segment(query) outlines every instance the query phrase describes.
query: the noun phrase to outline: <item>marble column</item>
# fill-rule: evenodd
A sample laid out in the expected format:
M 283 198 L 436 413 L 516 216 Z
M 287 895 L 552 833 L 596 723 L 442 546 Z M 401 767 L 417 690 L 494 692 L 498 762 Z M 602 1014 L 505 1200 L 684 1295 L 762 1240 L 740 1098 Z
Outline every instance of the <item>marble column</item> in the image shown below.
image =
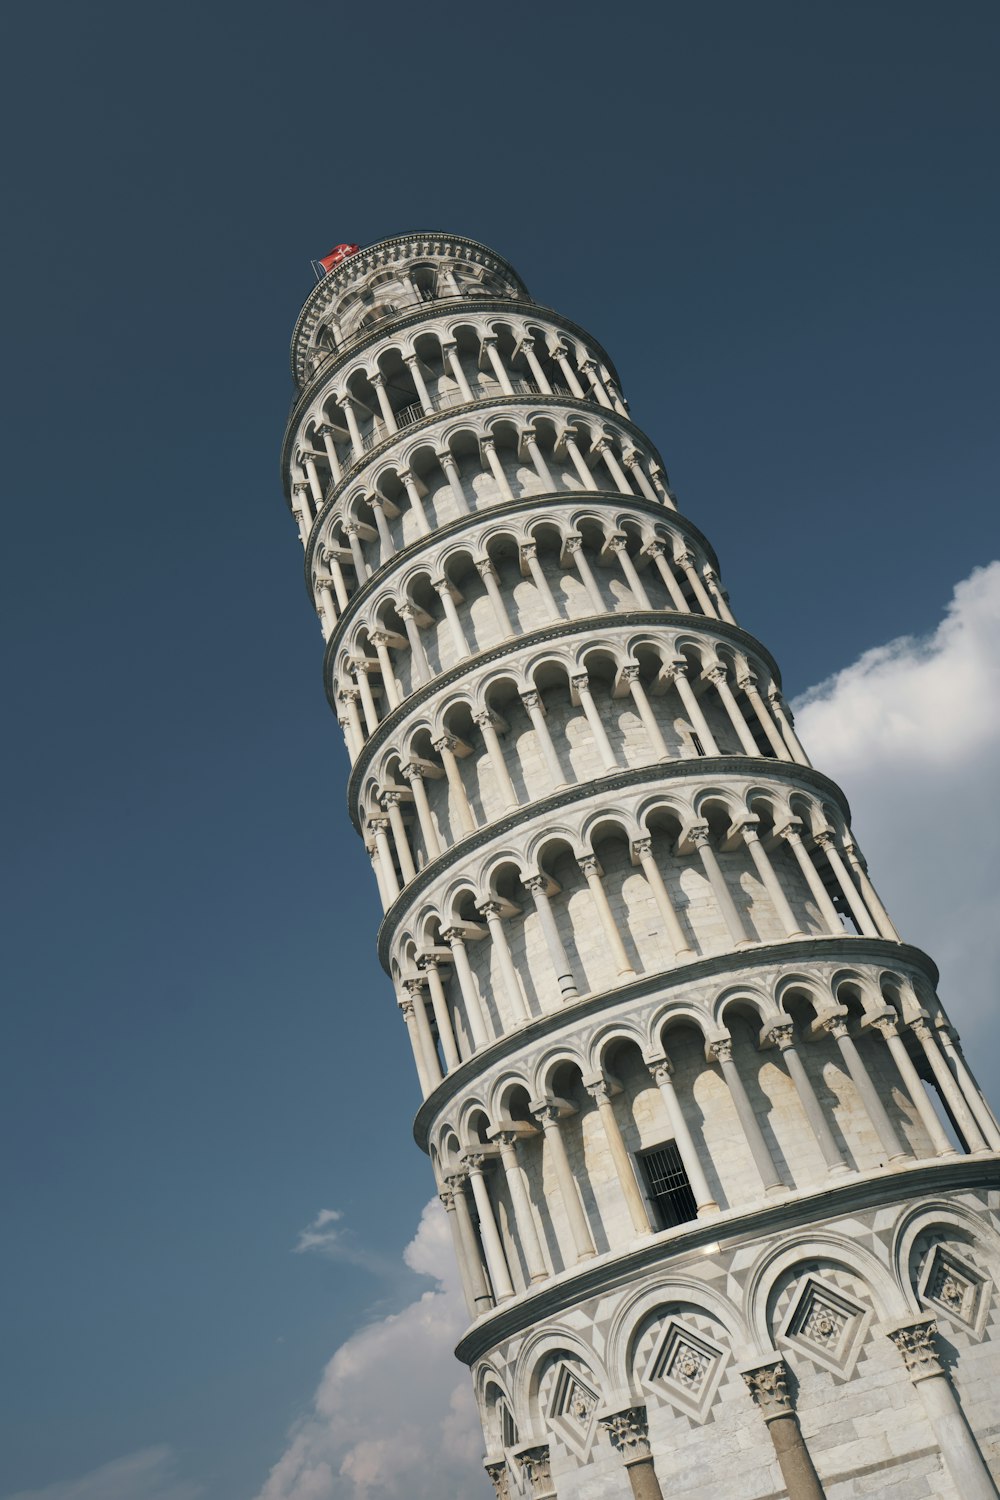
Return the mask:
M 663 1500 L 663 1494 L 656 1473 L 649 1443 L 646 1406 L 632 1406 L 599 1418 L 599 1424 L 620 1456 L 627 1472 L 634 1500 Z
M 526 565 L 529 573 L 538 591 L 550 620 L 557 623 L 562 617 L 551 588 L 537 555 L 537 545 L 532 541 L 521 546 L 520 552 L 522 564 Z
M 562 1135 L 560 1119 L 561 1107 L 556 1102 L 544 1101 L 531 1107 L 532 1112 L 541 1125 L 544 1132 L 546 1150 L 551 1158 L 566 1219 L 578 1262 L 592 1258 L 597 1254 Z
M 545 875 L 536 874 L 525 877 L 523 883 L 531 893 L 554 974 L 559 995 L 562 1000 L 576 998 L 579 993 L 577 982 L 553 914 L 548 889 L 549 881 Z
M 686 661 L 681 660 L 673 662 L 668 670 L 681 702 L 694 731 L 701 741 L 705 754 L 711 756 L 719 756 L 719 749 L 696 695 L 688 678 L 688 670 Z
M 903 1145 L 887 1114 L 879 1094 L 848 1030 L 843 1015 L 819 1018 L 814 1024 L 817 1030 L 825 1030 L 835 1039 L 849 1074 L 890 1163 L 910 1159 L 910 1153 Z
M 793 1023 L 789 1022 L 772 1024 L 767 1033 L 779 1050 L 824 1160 L 828 1172 L 832 1175 L 845 1175 L 850 1168 L 836 1142 L 807 1072 L 795 1046 Z
M 465 788 L 455 750 L 458 742 L 454 736 L 446 734 L 433 741 L 433 747 L 441 757 L 450 796 L 461 833 L 467 835 L 474 833 L 477 826 Z
M 707 825 L 695 825 L 687 830 L 685 837 L 688 843 L 696 850 L 712 891 L 735 948 L 743 948 L 753 944 L 754 940 L 747 932 L 741 916 L 736 907 L 710 839 Z
M 583 546 L 582 536 L 570 534 L 565 541 L 565 550 L 572 559 L 586 591 L 593 611 L 598 614 L 603 613 L 605 608 L 600 589 Z
M 708 1045 L 707 1051 L 719 1065 L 728 1088 L 742 1129 L 766 1195 L 770 1196 L 788 1191 L 777 1171 L 768 1145 L 749 1099 L 733 1054 L 733 1044 L 730 1038 L 720 1038 Z
M 827 930 L 834 935 L 843 936 L 844 927 L 815 865 L 803 842 L 799 830 L 799 819 L 781 828 L 775 830 L 776 836 L 784 840 L 790 848 L 822 917 Z
M 535 689 L 521 694 L 521 700 L 527 712 L 552 783 L 551 790 L 556 790 L 569 783 L 559 759 L 557 750 L 548 728 L 543 700 L 540 693 Z
M 515 1456 L 522 1470 L 528 1485 L 527 1495 L 533 1500 L 556 1500 L 556 1491 L 553 1485 L 551 1470 L 549 1446 L 545 1444 L 521 1448 Z
M 520 803 L 508 771 L 502 745 L 497 731 L 495 718 L 491 710 L 486 709 L 474 714 L 474 720 L 481 730 L 489 759 L 496 781 L 498 793 L 505 810 L 516 808 Z
M 486 921 L 493 949 L 501 972 L 502 986 L 507 998 L 513 1025 L 529 1019 L 529 1012 L 521 989 L 505 935 L 501 913 L 502 907 L 498 901 L 486 901 L 478 907 Z
M 465 1190 L 465 1184 L 468 1179 L 465 1174 L 453 1174 L 446 1179 L 448 1188 L 452 1191 L 459 1232 L 464 1249 L 463 1262 L 469 1273 L 470 1289 L 475 1308 L 480 1315 L 493 1307 L 493 1299 L 485 1279 L 482 1257 Z
M 585 877 L 607 939 L 619 979 L 634 976 L 635 970 L 628 956 L 620 930 L 603 885 L 601 865 L 595 856 L 591 855 L 577 860 L 578 864 Z
M 479 995 L 467 952 L 465 931 L 460 925 L 441 930 L 441 939 L 451 950 L 456 974 L 474 1047 L 477 1050 L 489 1044 L 492 1039 L 490 1022 Z
M 495 568 L 488 555 L 475 560 L 476 569 L 483 581 L 502 639 L 509 639 L 515 634 L 498 581 Z
M 484 1172 L 487 1154 L 474 1151 L 466 1154 L 465 1161 L 478 1214 L 483 1246 L 495 1300 L 498 1304 L 513 1297 L 514 1291 Z
M 939 1043 L 986 1140 L 995 1151 L 1000 1151 L 1000 1127 L 976 1080 L 966 1062 L 960 1046 L 958 1034 L 943 1017 L 939 1016 L 934 1025 Z
M 613 771 L 620 769 L 589 686 L 589 674 L 580 674 L 571 678 L 571 687 L 584 711 L 604 770 Z
M 937 1325 L 932 1317 L 921 1317 L 885 1330 L 902 1357 L 906 1370 L 920 1397 L 957 1496 L 964 1500 L 998 1500 L 998 1490 L 974 1435 L 968 1424 L 956 1393 L 938 1356 L 936 1345 Z
M 670 758 L 668 750 L 645 688 L 640 679 L 640 668 L 638 664 L 626 664 L 621 670 L 621 678 L 627 686 L 649 740 L 654 760 Z
M 530 1282 L 536 1283 L 547 1279 L 549 1274 L 545 1261 L 531 1205 L 517 1153 L 517 1144 L 521 1134 L 519 1128 L 500 1128 L 492 1135 L 498 1147 L 512 1205 L 518 1240 L 522 1249 Z
M 885 1013 L 865 1021 L 883 1037 L 897 1067 L 904 1089 L 911 1100 L 930 1139 L 935 1154 L 939 1156 L 956 1156 L 957 1152 L 949 1139 L 929 1098 L 923 1083 L 900 1035 L 895 1017 Z
M 663 920 L 674 961 L 679 962 L 693 957 L 694 953 L 683 930 L 653 853 L 651 836 L 632 842 L 633 855 L 642 869 L 651 890 L 658 909 Z
M 721 1210 L 710 1188 L 672 1081 L 672 1065 L 665 1056 L 647 1061 L 650 1074 L 656 1083 L 665 1106 L 673 1138 L 696 1203 L 697 1216 L 701 1218 L 716 1214 Z
M 741 1374 L 766 1424 L 773 1445 L 789 1500 L 825 1500 L 824 1492 L 802 1435 L 797 1416 L 788 1388 L 788 1374 L 783 1360 L 776 1356 L 758 1365 L 741 1368 Z
M 605 1079 L 600 1078 L 584 1084 L 597 1107 L 605 1139 L 634 1229 L 639 1236 L 647 1236 L 655 1230 L 649 1218 L 646 1202 L 639 1188 L 631 1158 L 624 1141 L 615 1111 L 610 1089 Z
M 919 1042 L 932 1071 L 938 1088 L 954 1118 L 970 1153 L 982 1152 L 990 1149 L 963 1095 L 942 1056 L 929 1022 L 923 1018 L 918 1018 L 910 1023 L 910 1028 Z

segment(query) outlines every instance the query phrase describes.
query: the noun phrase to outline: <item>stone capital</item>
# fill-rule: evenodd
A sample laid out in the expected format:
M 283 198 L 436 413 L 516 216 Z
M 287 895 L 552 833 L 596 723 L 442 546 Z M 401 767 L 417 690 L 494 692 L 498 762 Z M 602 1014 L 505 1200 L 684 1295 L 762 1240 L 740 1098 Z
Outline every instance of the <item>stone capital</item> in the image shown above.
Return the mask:
M 824 1031 L 836 1040 L 848 1035 L 848 1025 L 842 1014 L 835 1014 L 830 1016 L 818 1017 L 814 1024 L 817 1029 Z
M 893 1016 L 882 1014 L 871 1019 L 870 1024 L 876 1030 L 887 1040 L 898 1035 L 898 1025 Z
M 440 1189 L 438 1194 L 439 1200 L 442 1204 L 446 1212 L 453 1212 L 455 1209 L 455 1192 L 451 1187 L 445 1186 Z
M 794 1027 L 792 1021 L 773 1023 L 767 1030 L 767 1034 L 780 1051 L 783 1052 L 794 1046 Z
M 730 1038 L 726 1037 L 714 1040 L 707 1045 L 706 1050 L 711 1058 L 720 1063 L 733 1061 L 733 1044 Z
M 649 1440 L 647 1415 L 645 1406 L 633 1406 L 598 1418 L 600 1428 L 607 1433 L 612 1445 L 620 1455 L 626 1467 L 650 1457 L 651 1452 Z
M 794 1408 L 787 1386 L 788 1375 L 784 1362 L 779 1356 L 762 1363 L 740 1368 L 740 1373 L 765 1421 L 769 1422 L 792 1413 Z
M 531 1493 L 540 1499 L 551 1494 L 551 1471 L 549 1446 L 545 1444 L 525 1447 L 517 1451 L 515 1456 L 531 1486 Z
M 673 1070 L 673 1065 L 667 1057 L 647 1061 L 646 1065 L 650 1075 L 658 1085 L 670 1083 Z
M 487 1460 L 484 1464 L 485 1471 L 492 1483 L 498 1500 L 511 1500 L 510 1477 L 509 1471 L 506 1461 L 502 1459 L 495 1461 Z
M 933 1317 L 925 1316 L 884 1330 L 902 1357 L 907 1373 L 914 1382 L 944 1373 L 935 1344 L 937 1325 Z

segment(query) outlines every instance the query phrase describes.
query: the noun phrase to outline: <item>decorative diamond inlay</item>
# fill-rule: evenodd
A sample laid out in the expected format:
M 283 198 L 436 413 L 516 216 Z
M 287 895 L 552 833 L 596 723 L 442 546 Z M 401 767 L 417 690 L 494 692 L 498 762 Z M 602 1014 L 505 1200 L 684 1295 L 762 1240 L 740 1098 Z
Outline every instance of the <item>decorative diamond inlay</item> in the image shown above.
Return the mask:
M 549 1417 L 552 1428 L 572 1451 L 583 1461 L 587 1459 L 597 1431 L 596 1413 L 599 1404 L 597 1394 L 588 1386 L 579 1373 L 564 1363 L 558 1367 L 549 1408 Z
M 918 1285 L 919 1296 L 926 1305 L 978 1335 L 982 1333 L 988 1314 L 991 1289 L 991 1284 L 981 1273 L 957 1255 L 952 1249 L 937 1245 L 927 1257 Z
M 802 1283 L 793 1299 L 778 1337 L 804 1351 L 813 1362 L 838 1375 L 850 1376 L 857 1361 L 872 1314 L 838 1288 L 816 1276 L 810 1275 Z
M 643 1378 L 643 1384 L 684 1414 L 703 1421 L 710 1408 L 725 1368 L 726 1353 L 680 1319 L 672 1318 L 663 1326 Z

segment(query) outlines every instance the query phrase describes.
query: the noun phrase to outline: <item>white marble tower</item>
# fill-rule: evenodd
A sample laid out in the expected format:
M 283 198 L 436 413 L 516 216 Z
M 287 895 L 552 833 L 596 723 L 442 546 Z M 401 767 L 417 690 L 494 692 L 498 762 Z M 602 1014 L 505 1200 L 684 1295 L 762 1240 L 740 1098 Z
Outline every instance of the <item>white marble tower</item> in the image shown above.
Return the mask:
M 656 446 L 633 422 L 612 360 L 583 328 L 534 301 L 513 268 L 488 248 L 457 236 L 418 233 L 387 240 L 342 259 L 311 291 L 291 340 L 296 396 L 284 443 L 283 474 L 305 552 L 305 578 L 326 638 L 325 685 L 350 753 L 349 812 L 369 851 L 385 914 L 379 938 L 424 1095 L 415 1123 L 451 1224 L 470 1314 L 457 1354 L 470 1366 L 486 1435 L 486 1468 L 498 1496 L 841 1500 L 860 1495 L 996 1500 L 1000 1461 L 998 1316 L 1000 1135 L 937 996 L 934 963 L 899 935 L 868 875 L 841 789 L 810 763 L 793 727 L 773 657 L 734 619 L 710 543 L 678 507 Z

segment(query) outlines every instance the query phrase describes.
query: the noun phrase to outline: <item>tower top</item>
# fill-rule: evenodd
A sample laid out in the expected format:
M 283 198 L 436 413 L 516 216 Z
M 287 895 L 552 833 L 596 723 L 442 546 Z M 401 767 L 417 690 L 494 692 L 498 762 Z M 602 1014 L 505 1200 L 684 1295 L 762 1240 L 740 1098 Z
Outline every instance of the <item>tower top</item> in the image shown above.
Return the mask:
M 293 331 L 290 353 L 291 371 L 297 387 L 301 389 L 321 361 L 356 335 L 397 312 L 396 292 L 405 306 L 412 286 L 426 302 L 462 297 L 528 298 L 528 289 L 511 265 L 492 249 L 464 236 L 438 232 L 419 231 L 382 240 L 343 256 L 332 264 L 307 297 Z

